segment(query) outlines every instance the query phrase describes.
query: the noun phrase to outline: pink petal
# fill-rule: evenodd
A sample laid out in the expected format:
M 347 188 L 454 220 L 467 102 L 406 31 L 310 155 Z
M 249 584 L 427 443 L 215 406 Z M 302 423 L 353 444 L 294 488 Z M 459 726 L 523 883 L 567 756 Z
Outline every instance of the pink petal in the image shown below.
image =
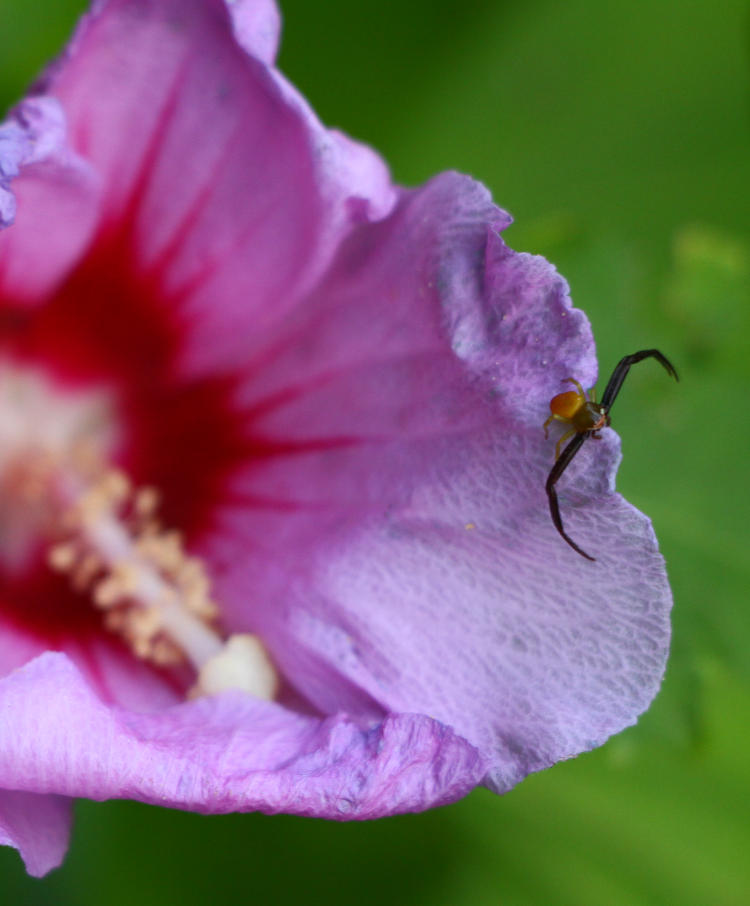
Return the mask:
M 0 232 L 0 295 L 20 300 L 41 301 L 59 284 L 74 265 L 91 236 L 98 208 L 98 182 L 90 167 L 68 148 L 64 115 L 57 101 L 51 98 L 39 97 L 25 101 L 17 107 L 8 122 L 0 128 L 0 176 L 8 167 L 12 167 L 11 178 L 20 172 L 6 193 L 6 219 L 0 210 L 0 228 L 15 216 L 13 229 Z M 44 241 L 40 243 L 39 224 L 44 224 Z
M 591 383 L 595 367 L 590 329 L 583 315 L 570 307 L 566 284 L 546 261 L 510 251 L 489 224 L 508 225 L 482 188 L 463 177 L 447 175 L 405 198 L 388 221 L 364 227 L 348 241 L 320 289 L 279 330 L 247 390 L 253 429 L 274 454 L 250 467 L 235 491 L 257 511 L 228 510 L 224 515 L 225 538 L 210 541 L 213 561 L 228 564 L 222 594 L 232 621 L 258 626 L 286 675 L 325 712 L 345 707 L 371 714 L 374 701 L 387 711 L 416 710 L 451 726 L 478 747 L 492 766 L 491 784 L 504 791 L 527 773 L 592 747 L 635 720 L 659 689 L 668 650 L 670 591 L 649 521 L 612 491 L 619 447 L 615 434 L 587 445 L 560 485 L 562 508 L 573 536 L 600 559 L 590 564 L 564 544 L 551 522 L 544 485 L 554 455 L 540 428 L 562 377 L 573 374 Z
M 296 293 L 320 274 L 353 222 L 385 212 L 394 198 L 383 163 L 372 152 L 322 128 L 298 93 L 265 64 L 277 25 L 276 9 L 267 3 L 235 10 L 234 26 L 248 49 L 262 53 L 261 60 L 247 55 L 236 41 L 231 20 L 220 0 L 154 0 L 148 4 L 111 0 L 102 3 L 83 21 L 69 52 L 44 83 L 45 90 L 61 99 L 68 117 L 71 140 L 77 151 L 93 163 L 107 188 L 102 229 L 130 249 L 142 277 L 150 273 L 168 307 L 180 303 L 180 318 L 193 324 L 184 356 L 206 365 L 227 364 L 230 353 L 247 354 L 247 342 L 295 301 Z M 238 333 L 246 339 L 241 349 L 236 342 Z
M 232 19 L 236 40 L 248 53 L 270 66 L 273 65 L 277 51 L 281 27 L 281 20 L 278 9 L 274 0 L 226 0 Z
M 576 490 L 586 510 L 578 520 L 570 506 L 569 521 L 575 538 L 599 558 L 589 564 L 563 544 L 550 522 L 543 492 L 544 459 L 534 455 L 532 437 L 522 437 L 512 452 L 488 433 L 464 441 L 452 468 L 446 463 L 432 469 L 425 450 L 423 483 L 407 506 L 397 509 L 386 522 L 368 527 L 326 564 L 316 579 L 320 597 L 301 598 L 289 623 L 298 645 L 314 651 L 388 709 L 411 708 L 433 715 L 473 742 L 492 764 L 492 784 L 502 792 L 528 774 L 600 744 L 637 718 L 659 690 L 668 651 L 670 593 L 649 522 L 615 494 Z M 569 481 L 588 468 L 598 480 L 614 459 L 614 443 L 606 453 L 588 448 Z
M 25 863 L 27 871 L 33 876 L 40 877 L 61 864 L 67 850 L 72 817 L 70 800 L 64 797 L 0 789 L 0 845 L 11 846 L 17 849 Z
M 389 715 L 377 726 L 359 727 L 343 714 L 323 720 L 294 713 L 276 704 L 258 701 L 238 693 L 186 703 L 154 713 L 141 713 L 105 706 L 65 655 L 48 653 L 0 681 L 0 783 L 15 788 L 97 799 L 126 797 L 152 803 L 210 813 L 257 810 L 294 813 L 341 819 L 366 819 L 398 811 L 420 810 L 462 797 L 483 777 L 485 766 L 475 749 L 447 728 L 420 714 Z

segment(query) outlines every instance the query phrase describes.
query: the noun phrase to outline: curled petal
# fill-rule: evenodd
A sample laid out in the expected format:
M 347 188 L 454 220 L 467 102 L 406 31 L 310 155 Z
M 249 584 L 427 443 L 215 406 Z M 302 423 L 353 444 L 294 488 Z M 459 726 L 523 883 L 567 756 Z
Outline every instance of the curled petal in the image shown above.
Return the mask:
M 0 293 L 24 301 L 39 301 L 58 285 L 76 263 L 92 234 L 98 208 L 98 180 L 90 166 L 69 147 L 64 113 L 58 101 L 50 97 L 29 98 L 17 106 L 8 121 L 0 127 L 0 229 L 15 221 L 13 229 L 0 233 Z M 39 223 L 44 223 L 44 241 L 40 242 Z
M 70 796 L 97 799 L 128 797 L 151 803 L 209 813 L 260 810 L 271 813 L 280 811 L 338 819 L 372 818 L 398 811 L 414 811 L 451 801 L 467 793 L 484 776 L 485 764 L 474 748 L 448 728 L 420 714 L 390 715 L 377 725 L 360 726 L 341 714 L 322 720 L 296 714 L 276 704 L 258 701 L 239 693 L 190 702 L 148 714 L 108 707 L 99 699 L 65 655 L 46 653 L 0 681 L 0 783 L 19 789 L 54 790 Z
M 67 849 L 72 818 L 71 809 L 71 800 L 66 797 L 0 789 L 0 845 L 12 846 L 18 850 L 30 875 L 39 877 L 60 865 Z
M 270 66 L 274 63 L 277 51 L 281 26 L 281 19 L 275 0 L 226 0 L 232 19 L 236 40 L 247 52 Z

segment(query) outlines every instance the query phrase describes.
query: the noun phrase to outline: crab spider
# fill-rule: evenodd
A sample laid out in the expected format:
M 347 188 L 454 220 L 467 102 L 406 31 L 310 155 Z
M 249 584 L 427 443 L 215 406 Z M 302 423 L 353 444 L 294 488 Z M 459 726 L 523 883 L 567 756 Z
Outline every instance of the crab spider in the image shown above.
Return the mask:
M 550 421 L 560 421 L 571 426 L 569 430 L 563 434 L 556 444 L 556 459 L 547 479 L 546 486 L 552 520 L 563 539 L 582 556 L 591 561 L 596 560 L 578 546 L 565 532 L 560 514 L 555 485 L 588 436 L 598 439 L 600 429 L 610 425 L 610 411 L 631 366 L 647 358 L 655 358 L 675 380 L 679 380 L 676 370 L 666 357 L 657 349 L 647 349 L 623 357 L 615 368 L 606 386 L 601 402 L 596 402 L 593 389 L 588 400 L 580 383 L 573 378 L 565 378 L 564 382 L 575 384 L 575 390 L 566 391 L 555 396 L 550 403 L 551 414 L 544 423 L 545 438 Z M 573 437 L 564 449 L 560 451 L 562 442 Z

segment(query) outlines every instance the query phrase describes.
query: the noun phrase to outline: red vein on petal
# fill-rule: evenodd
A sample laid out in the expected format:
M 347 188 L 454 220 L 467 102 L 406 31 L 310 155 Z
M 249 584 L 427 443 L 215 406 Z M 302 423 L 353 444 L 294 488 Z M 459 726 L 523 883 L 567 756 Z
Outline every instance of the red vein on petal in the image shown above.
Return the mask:
M 155 125 L 143 154 L 139 168 L 134 178 L 129 194 L 120 213 L 113 218 L 124 232 L 132 227 L 138 207 L 150 187 L 160 152 L 179 106 L 180 96 L 186 73 L 195 56 L 195 50 L 189 46 L 187 51 L 177 67 L 173 78 L 169 85 L 155 120 Z
M 199 221 L 206 205 L 216 187 L 216 172 L 222 171 L 234 150 L 237 139 L 245 127 L 243 120 L 239 118 L 237 124 L 225 142 L 214 165 L 208 168 L 205 182 L 197 189 L 194 200 L 189 206 L 180 223 L 176 225 L 172 236 L 153 262 L 148 267 L 156 279 L 163 278 L 165 272 L 186 242 L 193 229 Z M 176 294 L 181 295 L 181 289 Z

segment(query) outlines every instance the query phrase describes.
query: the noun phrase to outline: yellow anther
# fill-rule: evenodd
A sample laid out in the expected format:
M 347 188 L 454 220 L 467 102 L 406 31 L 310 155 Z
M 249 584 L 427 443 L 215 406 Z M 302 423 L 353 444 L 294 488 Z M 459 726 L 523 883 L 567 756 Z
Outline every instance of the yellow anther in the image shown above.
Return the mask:
M 112 578 L 118 581 L 123 589 L 124 593 L 130 594 L 134 593 L 137 587 L 137 567 L 130 561 L 121 561 L 113 565 L 111 572 Z
M 199 586 L 208 586 L 208 580 L 201 561 L 194 557 L 185 556 L 182 561 L 175 575 L 176 580 L 185 588 Z
M 128 612 L 127 627 L 129 634 L 132 634 L 133 639 L 142 639 L 150 642 L 153 638 L 160 630 L 162 626 L 162 622 L 161 615 L 157 607 L 149 607 L 147 608 L 136 608 Z
M 164 667 L 171 667 L 179 665 L 184 662 L 184 657 L 179 649 L 165 638 L 159 637 L 154 642 L 151 649 L 150 658 L 157 666 Z
M 101 492 L 110 504 L 116 504 L 121 503 L 126 500 L 131 490 L 131 485 L 129 479 L 122 471 L 113 469 L 104 474 L 99 486 Z
M 215 620 L 218 616 L 219 611 L 215 603 L 208 598 L 203 592 L 198 593 L 186 592 L 184 598 L 185 605 L 190 612 L 202 619 L 206 621 L 210 621 Z
M 47 560 L 50 567 L 59 572 L 67 572 L 73 568 L 78 556 L 78 549 L 76 545 L 72 543 L 60 543 L 50 549 L 47 556 Z
M 209 592 L 210 584 L 205 574 L 193 574 L 186 578 L 181 574 L 177 574 L 176 580 L 183 591 L 187 594 L 194 597 L 198 596 L 203 597 L 207 596 Z
M 123 587 L 123 583 L 116 577 L 110 576 L 97 583 L 93 591 L 93 596 L 95 604 L 102 609 L 107 609 L 115 605 L 127 596 L 127 590 Z
M 82 494 L 66 515 L 70 528 L 76 528 L 82 526 L 92 526 L 110 506 L 110 500 L 101 485 L 97 485 Z
M 133 501 L 133 510 L 136 516 L 142 519 L 152 516 L 156 510 L 158 506 L 160 498 L 159 492 L 153 487 L 148 486 L 139 489 L 135 494 Z
M 102 563 L 99 557 L 92 552 L 87 552 L 75 566 L 71 574 L 71 581 L 73 586 L 76 591 L 82 592 L 87 590 L 94 578 L 102 569 Z
M 145 638 L 139 637 L 132 638 L 128 635 L 128 640 L 132 650 L 137 657 L 142 660 L 150 659 L 152 653 L 153 647 L 150 640 Z
M 159 539 L 159 544 L 153 548 L 153 555 L 156 563 L 163 569 L 170 572 L 178 570 L 184 560 L 185 555 L 182 546 L 181 534 L 175 531 L 171 531 L 162 535 Z

